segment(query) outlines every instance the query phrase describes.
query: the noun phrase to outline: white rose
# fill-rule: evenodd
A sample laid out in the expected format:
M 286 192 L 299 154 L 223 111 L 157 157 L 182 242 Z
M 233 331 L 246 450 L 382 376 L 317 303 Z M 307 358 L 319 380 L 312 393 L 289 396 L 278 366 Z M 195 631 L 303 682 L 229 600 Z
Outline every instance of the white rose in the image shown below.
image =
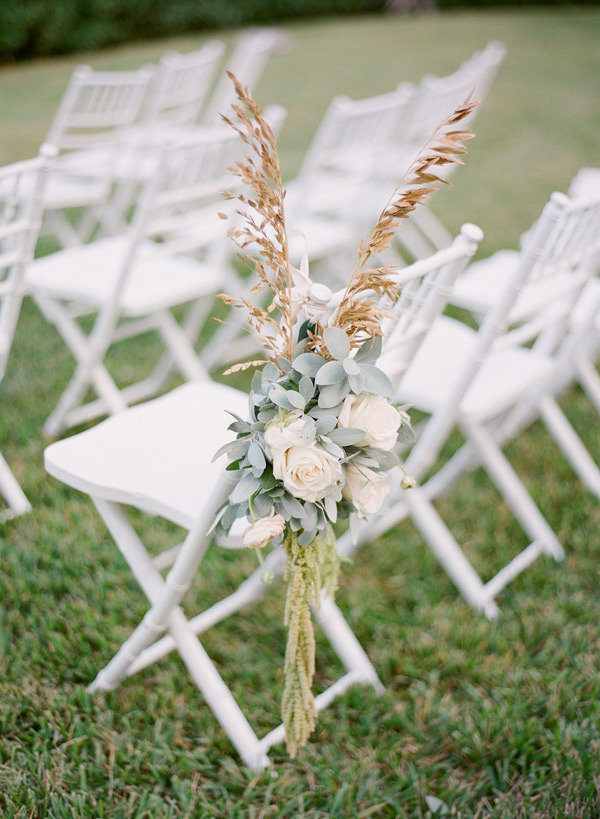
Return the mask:
M 293 445 L 285 449 L 278 449 L 274 450 L 273 467 L 273 472 L 275 479 L 282 480 L 286 489 L 295 497 L 310 502 L 314 502 L 327 496 L 343 477 L 343 473 L 341 465 L 335 457 L 313 444 Z
M 264 437 L 266 444 L 273 450 L 284 448 L 284 449 L 292 445 L 304 443 L 300 436 L 301 431 L 305 425 L 305 418 L 289 412 L 282 420 L 270 422 L 265 430 Z
M 380 396 L 369 394 L 358 396 L 350 395 L 346 397 L 338 421 L 339 427 L 363 429 L 366 436 L 356 445 L 361 446 L 371 446 L 380 450 L 389 451 L 394 447 L 397 441 L 398 430 L 402 422 L 402 416 L 398 410 L 390 404 L 388 400 Z
M 285 519 L 279 514 L 275 515 L 273 509 L 270 515 L 259 518 L 243 532 L 243 542 L 246 547 L 251 548 L 257 547 L 262 548 L 266 546 L 272 539 L 277 537 L 282 534 L 286 527 Z
M 342 492 L 343 496 L 349 500 L 355 507 L 359 517 L 364 517 L 379 511 L 390 488 L 391 480 L 388 476 L 379 474 L 367 467 L 351 464 L 346 467 L 346 482 Z

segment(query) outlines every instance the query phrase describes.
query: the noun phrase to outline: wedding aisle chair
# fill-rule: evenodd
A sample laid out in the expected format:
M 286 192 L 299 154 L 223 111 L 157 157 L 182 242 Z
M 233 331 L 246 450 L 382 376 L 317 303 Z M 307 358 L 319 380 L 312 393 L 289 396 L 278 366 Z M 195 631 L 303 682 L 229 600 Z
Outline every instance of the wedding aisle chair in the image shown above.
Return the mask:
M 232 53 L 227 64 L 227 70 L 233 73 L 244 86 L 253 91 L 266 67 L 269 58 L 274 54 L 283 54 L 291 49 L 293 41 L 292 37 L 280 30 L 269 28 L 250 28 L 242 33 L 237 39 Z M 220 117 L 224 114 L 229 115 L 231 106 L 236 100 L 232 83 L 223 71 L 209 99 L 202 117 L 203 124 L 211 126 L 220 123 Z
M 412 519 L 467 602 L 491 619 L 500 612 L 494 598 L 513 579 L 543 553 L 561 560 L 564 554 L 561 544 L 503 453 L 504 435 L 497 434 L 504 424 L 513 425 L 514 418 L 533 403 L 543 412 L 543 404 L 581 332 L 573 333 L 568 330 L 571 311 L 588 282 L 599 260 L 598 224 L 600 200 L 590 203 L 573 202 L 561 194 L 553 194 L 540 219 L 526 238 L 519 261 L 502 296 L 485 315 L 478 331 L 445 316 L 439 317 L 407 370 L 405 357 L 399 356 L 390 340 L 381 363 L 397 381 L 397 399 L 429 414 L 416 443 L 405 460 L 406 470 L 417 478 L 418 486 L 409 493 L 398 493 L 388 514 L 364 528 L 360 538 L 361 544 L 378 536 L 408 516 Z M 482 466 L 531 541 L 528 546 L 484 584 L 431 502 L 450 486 L 468 467 Z M 428 478 L 446 441 L 456 427 L 467 441 L 456 454 Z M 349 554 L 356 548 L 346 535 L 339 548 Z M 540 290 L 552 295 L 540 300 Z
M 41 223 L 45 179 L 56 152 L 50 145 L 43 145 L 37 158 L 0 168 L 0 187 L 4 193 L 0 209 L 0 382 L 4 376 L 22 301 L 26 268 L 32 259 Z M 8 508 L 0 511 L 0 522 L 29 511 L 31 506 L 4 458 L 0 453 L 0 494 L 4 497 Z
M 117 186 L 104 211 L 102 222 L 103 232 L 110 235 L 126 228 L 126 216 L 143 182 L 148 180 L 154 168 L 153 150 L 162 140 L 184 138 L 187 131 L 195 128 L 201 110 L 205 102 L 224 50 L 223 42 L 211 40 L 199 49 L 185 54 L 166 52 L 158 63 L 138 122 L 132 125 L 121 135 L 116 166 L 113 170 L 113 178 Z M 69 167 L 73 169 L 96 166 L 100 174 L 114 152 L 111 145 L 90 150 L 69 155 Z
M 95 71 L 87 66 L 79 66 L 73 73 L 49 130 L 46 142 L 58 148 L 59 156 L 46 186 L 44 227 L 65 247 L 79 244 L 88 238 L 109 204 L 115 173 L 119 166 L 125 135 L 140 115 L 154 71 L 150 66 L 136 71 Z M 67 209 L 84 209 L 79 223 L 75 228 L 65 213 Z
M 181 387 L 151 402 L 120 412 L 91 429 L 49 446 L 44 456 L 49 474 L 90 495 L 149 602 L 149 609 L 140 624 L 90 686 L 91 691 L 113 689 L 126 678 L 177 649 L 204 698 L 246 764 L 256 771 L 269 764 L 268 749 L 285 738 L 282 724 L 259 740 L 196 635 L 259 599 L 268 587 L 261 581 L 262 569 L 255 571 L 233 593 L 188 621 L 180 604 L 211 541 L 211 529 L 217 508 L 232 490 L 236 475 L 212 460 L 217 448 L 232 437 L 227 430 L 231 411 L 246 416 L 248 396 L 237 390 L 205 379 Z M 404 294 L 395 307 L 396 338 L 403 341 L 408 355 L 414 355 L 436 315 L 443 309 L 454 278 L 471 258 L 482 235 L 477 227 L 466 225 L 452 247 L 401 271 L 399 278 Z M 322 710 L 353 683 L 372 685 L 378 693 L 383 689 L 375 670 L 336 604 L 326 597 L 315 616 L 347 672 L 316 698 L 316 710 Z M 183 527 L 188 532 L 181 546 L 166 550 L 152 560 L 121 507 L 132 506 L 151 515 L 159 515 Z M 284 558 L 280 546 L 267 555 L 266 568 L 278 574 L 283 570 Z M 225 544 L 231 547 L 242 543 L 233 539 Z M 171 567 L 165 579 L 159 571 Z
M 402 121 L 393 145 L 379 165 L 380 179 L 375 196 L 381 197 L 381 182 L 387 185 L 395 181 L 406 170 L 424 143 L 429 138 L 439 122 L 469 96 L 483 104 L 506 53 L 505 45 L 497 41 L 491 41 L 481 52 L 477 52 L 453 73 L 444 77 L 429 75 L 422 78 L 415 91 L 411 105 Z M 422 258 L 450 244 L 453 236 L 427 205 L 417 209 L 406 230 L 401 231 L 396 238 L 397 244 L 407 253 L 409 258 Z M 457 170 L 458 165 L 454 163 L 437 169 L 441 176 L 446 179 Z M 464 123 L 465 128 L 471 126 L 474 118 L 479 111 L 481 104 Z
M 546 334 L 535 348 L 560 358 L 559 373 L 552 383 L 545 385 L 536 402 L 528 399 L 527 407 L 523 406 L 498 428 L 496 435 L 504 443 L 517 434 L 539 417 L 584 485 L 600 498 L 600 471 L 556 400 L 574 380 L 579 381 L 597 410 L 600 411 L 600 379 L 595 368 L 600 346 L 600 295 L 600 265 L 591 270 L 588 284 L 582 292 L 577 304 L 572 307 L 571 325 L 567 341 L 555 329 L 552 335 Z M 521 239 L 523 247 L 519 250 L 501 250 L 470 266 L 457 281 L 451 297 L 451 302 L 470 311 L 476 317 L 484 317 L 502 297 L 510 283 L 515 270 L 520 265 L 529 234 L 536 229 L 535 224 Z M 583 255 L 586 250 L 584 239 L 589 243 L 600 232 L 600 222 L 594 208 L 600 201 L 600 183 L 597 176 L 595 190 L 587 180 L 585 190 L 580 180 L 591 177 L 580 172 L 572 182 L 569 191 L 574 197 L 571 204 L 579 207 L 582 217 L 579 223 L 574 220 L 571 229 L 575 238 L 580 244 L 578 250 Z M 524 310 L 542 309 L 551 302 L 567 299 L 571 284 L 568 270 L 556 277 L 524 284 L 517 300 Z M 588 224 L 583 217 L 587 211 L 590 215 Z
M 56 328 L 76 361 L 75 373 L 44 428 L 45 434 L 54 437 L 64 429 L 103 414 L 117 412 L 132 403 L 155 393 L 162 381 L 163 370 L 120 391 L 103 363 L 106 353 L 113 343 L 155 330 L 168 352 L 168 362 L 173 362 L 188 380 L 205 378 L 205 369 L 194 350 L 188 328 L 178 323 L 172 313 L 174 307 L 190 303 L 197 323 L 199 304 L 207 315 L 217 292 L 226 286 L 232 292 L 239 292 L 240 284 L 230 265 L 225 223 L 217 215 L 224 206 L 221 191 L 231 183 L 228 169 L 244 148 L 237 134 L 224 128 L 201 132 L 157 149 L 156 171 L 142 189 L 130 227 L 125 234 L 101 239 L 39 258 L 30 266 L 27 278 L 28 289 L 45 318 Z M 96 316 L 91 332 L 86 336 L 77 318 L 91 314 Z M 283 109 L 268 109 L 270 119 L 283 121 Z M 97 393 L 98 399 L 82 404 L 89 387 Z
M 597 363 L 600 357 L 600 309 L 593 328 L 585 342 L 581 344 L 576 353 L 574 362 L 575 370 L 575 377 L 600 415 L 600 377 L 597 370 Z M 600 168 L 588 167 L 581 169 L 572 181 L 569 190 L 569 195 L 578 198 L 590 198 L 600 195 Z M 598 277 L 583 294 L 582 302 L 591 302 L 600 291 L 600 280 Z M 583 317 L 581 311 L 577 310 L 574 317 L 576 321 Z

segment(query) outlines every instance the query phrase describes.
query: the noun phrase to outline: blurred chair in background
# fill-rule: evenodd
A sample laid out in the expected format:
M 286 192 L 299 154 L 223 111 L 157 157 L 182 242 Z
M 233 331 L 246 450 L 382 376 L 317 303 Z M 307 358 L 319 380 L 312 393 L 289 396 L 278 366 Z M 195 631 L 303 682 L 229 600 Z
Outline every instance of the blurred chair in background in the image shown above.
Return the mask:
M 0 168 L 0 189 L 2 193 L 2 202 L 0 206 L 0 382 L 4 377 L 25 289 L 25 277 L 27 266 L 32 260 L 42 218 L 44 189 L 47 174 L 57 152 L 50 145 L 43 145 L 37 158 Z M 0 490 L 9 508 L 0 511 L 0 522 L 29 511 L 31 506 L 5 460 L 0 453 Z

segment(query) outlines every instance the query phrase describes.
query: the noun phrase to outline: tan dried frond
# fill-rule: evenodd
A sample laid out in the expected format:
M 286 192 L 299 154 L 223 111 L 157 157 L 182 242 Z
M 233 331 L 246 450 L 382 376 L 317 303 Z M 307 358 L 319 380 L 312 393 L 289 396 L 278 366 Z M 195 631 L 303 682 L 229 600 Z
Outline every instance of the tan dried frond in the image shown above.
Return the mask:
M 364 300 L 362 309 L 357 301 L 359 295 L 370 291 L 393 298 L 398 295 L 393 274 L 394 268 L 368 269 L 367 264 L 372 255 L 382 253 L 388 249 L 401 219 L 409 218 L 418 205 L 423 203 L 442 184 L 449 184 L 437 171 L 448 164 L 463 164 L 460 157 L 467 152 L 463 143 L 475 137 L 471 131 L 458 129 L 454 127 L 472 113 L 478 103 L 469 97 L 438 125 L 431 136 L 422 147 L 406 173 L 394 190 L 367 239 L 359 241 L 357 262 L 335 316 L 334 324 L 343 328 L 350 336 L 352 327 L 350 316 L 359 317 L 362 324 L 369 323 L 368 311 L 371 307 L 372 302 Z
M 225 371 L 223 373 L 224 376 L 244 371 L 250 368 L 255 367 L 263 366 L 265 363 L 264 359 L 259 360 L 255 360 L 246 362 L 242 362 L 234 365 L 230 367 Z
M 248 317 L 248 323 L 272 358 L 282 355 L 291 356 L 293 345 L 292 331 L 296 321 L 296 312 L 292 299 L 292 278 L 290 268 L 287 230 L 285 221 L 284 202 L 285 198 L 275 137 L 261 110 L 248 90 L 228 70 L 227 74 L 234 84 L 237 101 L 232 107 L 235 116 L 231 119 L 223 115 L 223 120 L 238 133 L 242 141 L 249 149 L 248 156 L 232 165 L 231 172 L 251 193 L 228 193 L 227 197 L 238 201 L 242 207 L 236 210 L 228 234 L 241 250 L 243 256 L 254 264 L 257 281 L 252 290 L 253 296 L 268 290 L 275 298 L 275 303 L 282 316 L 279 334 L 283 347 L 276 351 L 272 338 L 263 334 L 264 325 L 272 323 L 265 320 L 266 314 L 258 308 L 253 308 Z M 240 305 L 250 310 L 248 302 L 242 301 Z

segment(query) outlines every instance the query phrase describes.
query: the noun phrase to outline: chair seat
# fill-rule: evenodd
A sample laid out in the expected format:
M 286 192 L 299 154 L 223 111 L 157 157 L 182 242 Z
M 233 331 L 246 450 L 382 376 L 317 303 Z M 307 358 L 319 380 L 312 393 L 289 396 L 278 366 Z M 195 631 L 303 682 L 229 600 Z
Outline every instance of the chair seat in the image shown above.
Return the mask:
M 147 241 L 140 246 L 120 299 L 123 314 L 130 317 L 143 316 L 160 309 L 174 306 L 196 298 L 216 292 L 222 284 L 224 272 L 218 265 L 204 264 L 188 257 L 165 254 L 160 245 Z M 103 306 L 111 297 L 124 258 L 130 245 L 127 236 L 103 239 L 84 245 L 68 248 L 35 260 L 28 269 L 27 284 L 30 292 L 42 292 L 58 298 L 62 298 L 97 307 Z
M 487 258 L 473 263 L 457 279 L 450 299 L 451 303 L 464 308 L 478 315 L 482 315 L 491 307 L 498 303 L 508 286 L 521 258 L 520 251 L 507 249 L 498 251 Z M 537 309 L 551 302 L 562 292 L 566 295 L 571 291 L 571 277 L 566 273 L 554 275 L 544 276 L 541 281 L 529 284 L 518 297 L 511 313 L 511 318 L 514 322 L 523 320 Z
M 80 178 L 59 172 L 55 172 L 50 174 L 45 186 L 43 200 L 45 210 L 59 210 L 72 207 L 83 207 L 103 201 L 107 192 L 107 184 L 103 179 Z M 34 176 L 27 174 L 20 179 L 19 195 L 26 200 L 31 194 L 31 190 L 35 180 Z M 0 200 L 3 200 L 12 193 L 6 184 L 0 184 Z
M 116 414 L 89 430 L 52 444 L 45 451 L 45 467 L 49 473 L 70 486 L 96 497 L 134 506 L 152 515 L 159 515 L 187 528 L 193 524 L 226 464 L 225 456 L 212 464 L 212 458 L 219 447 L 235 436 L 227 428 L 233 419 L 225 410 L 230 410 L 243 417 L 247 415 L 248 396 L 239 390 L 212 382 L 197 382 L 184 385 L 159 398 Z
M 416 408 L 430 413 L 445 403 L 458 378 L 467 359 L 472 353 L 477 342 L 477 333 L 459 321 L 443 316 L 437 319 L 421 345 L 414 360 L 402 381 L 398 400 L 408 403 Z M 484 362 L 460 404 L 460 413 L 480 421 L 488 420 L 516 403 L 528 390 L 552 375 L 554 370 L 552 361 L 527 349 L 516 347 L 492 353 Z M 381 363 L 385 370 L 385 357 Z

